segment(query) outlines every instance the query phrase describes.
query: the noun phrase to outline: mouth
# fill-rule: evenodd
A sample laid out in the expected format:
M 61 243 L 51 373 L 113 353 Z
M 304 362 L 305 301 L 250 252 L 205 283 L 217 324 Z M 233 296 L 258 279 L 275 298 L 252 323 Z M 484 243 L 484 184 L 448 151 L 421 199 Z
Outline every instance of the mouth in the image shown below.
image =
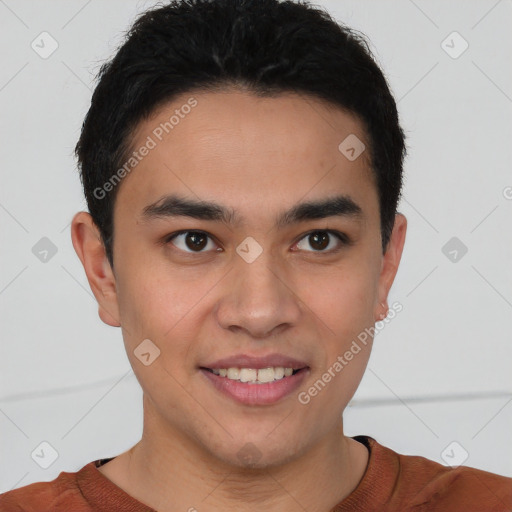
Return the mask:
M 199 367 L 200 372 L 205 376 L 207 383 L 223 396 L 231 399 L 240 404 L 249 405 L 268 405 L 276 403 L 293 393 L 302 383 L 310 371 L 309 366 L 295 368 L 287 367 L 246 368 L 242 367 L 216 368 Z
M 276 367 L 270 367 L 257 369 L 255 368 L 242 368 L 236 367 L 212 369 L 213 368 L 200 367 L 201 370 L 207 371 L 222 378 L 232 380 L 237 382 L 253 384 L 262 384 L 269 383 L 293 376 L 294 375 L 309 368 L 307 366 L 295 369 L 291 367 L 285 367 L 280 366 Z

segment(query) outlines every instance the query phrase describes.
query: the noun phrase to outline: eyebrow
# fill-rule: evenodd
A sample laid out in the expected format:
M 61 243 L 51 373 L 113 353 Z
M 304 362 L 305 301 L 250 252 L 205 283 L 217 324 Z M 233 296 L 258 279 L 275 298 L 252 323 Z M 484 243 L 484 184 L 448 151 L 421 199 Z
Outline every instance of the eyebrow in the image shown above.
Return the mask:
M 142 209 L 141 219 L 144 223 L 159 218 L 189 217 L 200 220 L 213 221 L 219 221 L 231 226 L 240 225 L 243 221 L 234 210 L 216 203 L 207 201 L 190 199 L 176 195 L 167 195 Z M 296 204 L 290 209 L 280 214 L 275 221 L 276 228 L 281 228 L 305 221 L 322 219 L 335 216 L 350 218 L 360 222 L 364 220 L 363 209 L 348 195 L 339 195 L 329 198 Z

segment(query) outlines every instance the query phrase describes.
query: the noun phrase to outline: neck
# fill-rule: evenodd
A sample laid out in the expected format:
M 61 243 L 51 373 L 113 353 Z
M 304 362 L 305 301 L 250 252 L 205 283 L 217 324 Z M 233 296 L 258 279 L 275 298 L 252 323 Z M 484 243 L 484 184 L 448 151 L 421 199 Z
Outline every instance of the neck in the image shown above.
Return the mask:
M 328 512 L 355 489 L 363 476 L 368 462 L 368 451 L 365 446 L 343 435 L 341 419 L 340 424 L 316 444 L 303 453 L 294 455 L 292 460 L 260 468 L 243 468 L 222 462 L 191 439 L 174 432 L 172 436 L 163 436 L 151 429 L 151 422 L 145 423 L 144 433 L 139 443 L 100 469 L 113 482 L 139 501 L 161 512 L 190 511 L 205 509 L 214 512 L 248 512 L 264 508 L 266 512 L 295 512 L 300 509 L 316 512 Z

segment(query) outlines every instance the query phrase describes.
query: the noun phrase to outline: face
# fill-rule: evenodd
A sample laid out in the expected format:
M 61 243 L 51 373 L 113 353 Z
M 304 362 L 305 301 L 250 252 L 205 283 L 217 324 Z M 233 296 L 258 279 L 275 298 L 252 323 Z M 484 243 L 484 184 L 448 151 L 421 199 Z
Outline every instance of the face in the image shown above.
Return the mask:
M 300 455 L 340 426 L 342 413 L 362 378 L 371 350 L 371 337 L 349 361 L 344 356 L 362 331 L 373 326 L 381 314 L 400 259 L 405 233 L 405 217 L 397 223 L 387 256 L 382 255 L 378 198 L 366 151 L 354 160 L 347 157 L 338 147 L 351 133 L 368 146 L 361 123 L 350 115 L 311 98 L 291 94 L 262 99 L 245 92 L 190 93 L 161 108 L 137 127 L 132 148 L 151 147 L 119 186 L 114 213 L 114 277 L 102 258 L 102 274 L 90 263 L 88 275 L 100 305 L 100 317 L 111 325 L 121 325 L 128 357 L 145 394 L 145 427 L 183 439 L 209 456 L 229 464 L 273 465 Z M 266 383 L 238 382 L 245 379 L 275 380 Z M 176 113 L 172 129 L 161 127 Z M 292 368 L 294 374 L 282 377 L 283 368 Z M 201 201 L 203 208 L 192 208 Z

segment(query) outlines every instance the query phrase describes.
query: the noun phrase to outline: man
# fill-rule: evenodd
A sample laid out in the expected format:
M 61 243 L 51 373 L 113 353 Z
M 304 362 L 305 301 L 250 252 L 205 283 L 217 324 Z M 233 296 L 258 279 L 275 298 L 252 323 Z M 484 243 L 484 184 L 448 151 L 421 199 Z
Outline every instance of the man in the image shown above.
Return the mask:
M 406 218 L 396 211 L 401 192 L 405 143 L 392 94 L 362 38 L 310 5 L 278 0 L 187 0 L 155 8 L 138 18 L 113 60 L 103 66 L 76 150 L 89 211 L 76 213 L 72 225 L 72 240 L 106 324 L 121 327 L 129 360 L 144 392 L 144 431 L 140 443 L 116 457 L 91 462 L 76 473 L 62 473 L 52 482 L 32 484 L 0 495 L 0 510 L 105 511 L 306 511 L 512 510 L 512 479 L 467 467 L 449 468 L 422 457 L 400 455 L 367 436 L 345 437 L 342 414 L 362 379 L 371 351 L 373 338 L 354 344 L 360 335 L 386 316 L 388 296 L 400 262 L 406 234 Z

